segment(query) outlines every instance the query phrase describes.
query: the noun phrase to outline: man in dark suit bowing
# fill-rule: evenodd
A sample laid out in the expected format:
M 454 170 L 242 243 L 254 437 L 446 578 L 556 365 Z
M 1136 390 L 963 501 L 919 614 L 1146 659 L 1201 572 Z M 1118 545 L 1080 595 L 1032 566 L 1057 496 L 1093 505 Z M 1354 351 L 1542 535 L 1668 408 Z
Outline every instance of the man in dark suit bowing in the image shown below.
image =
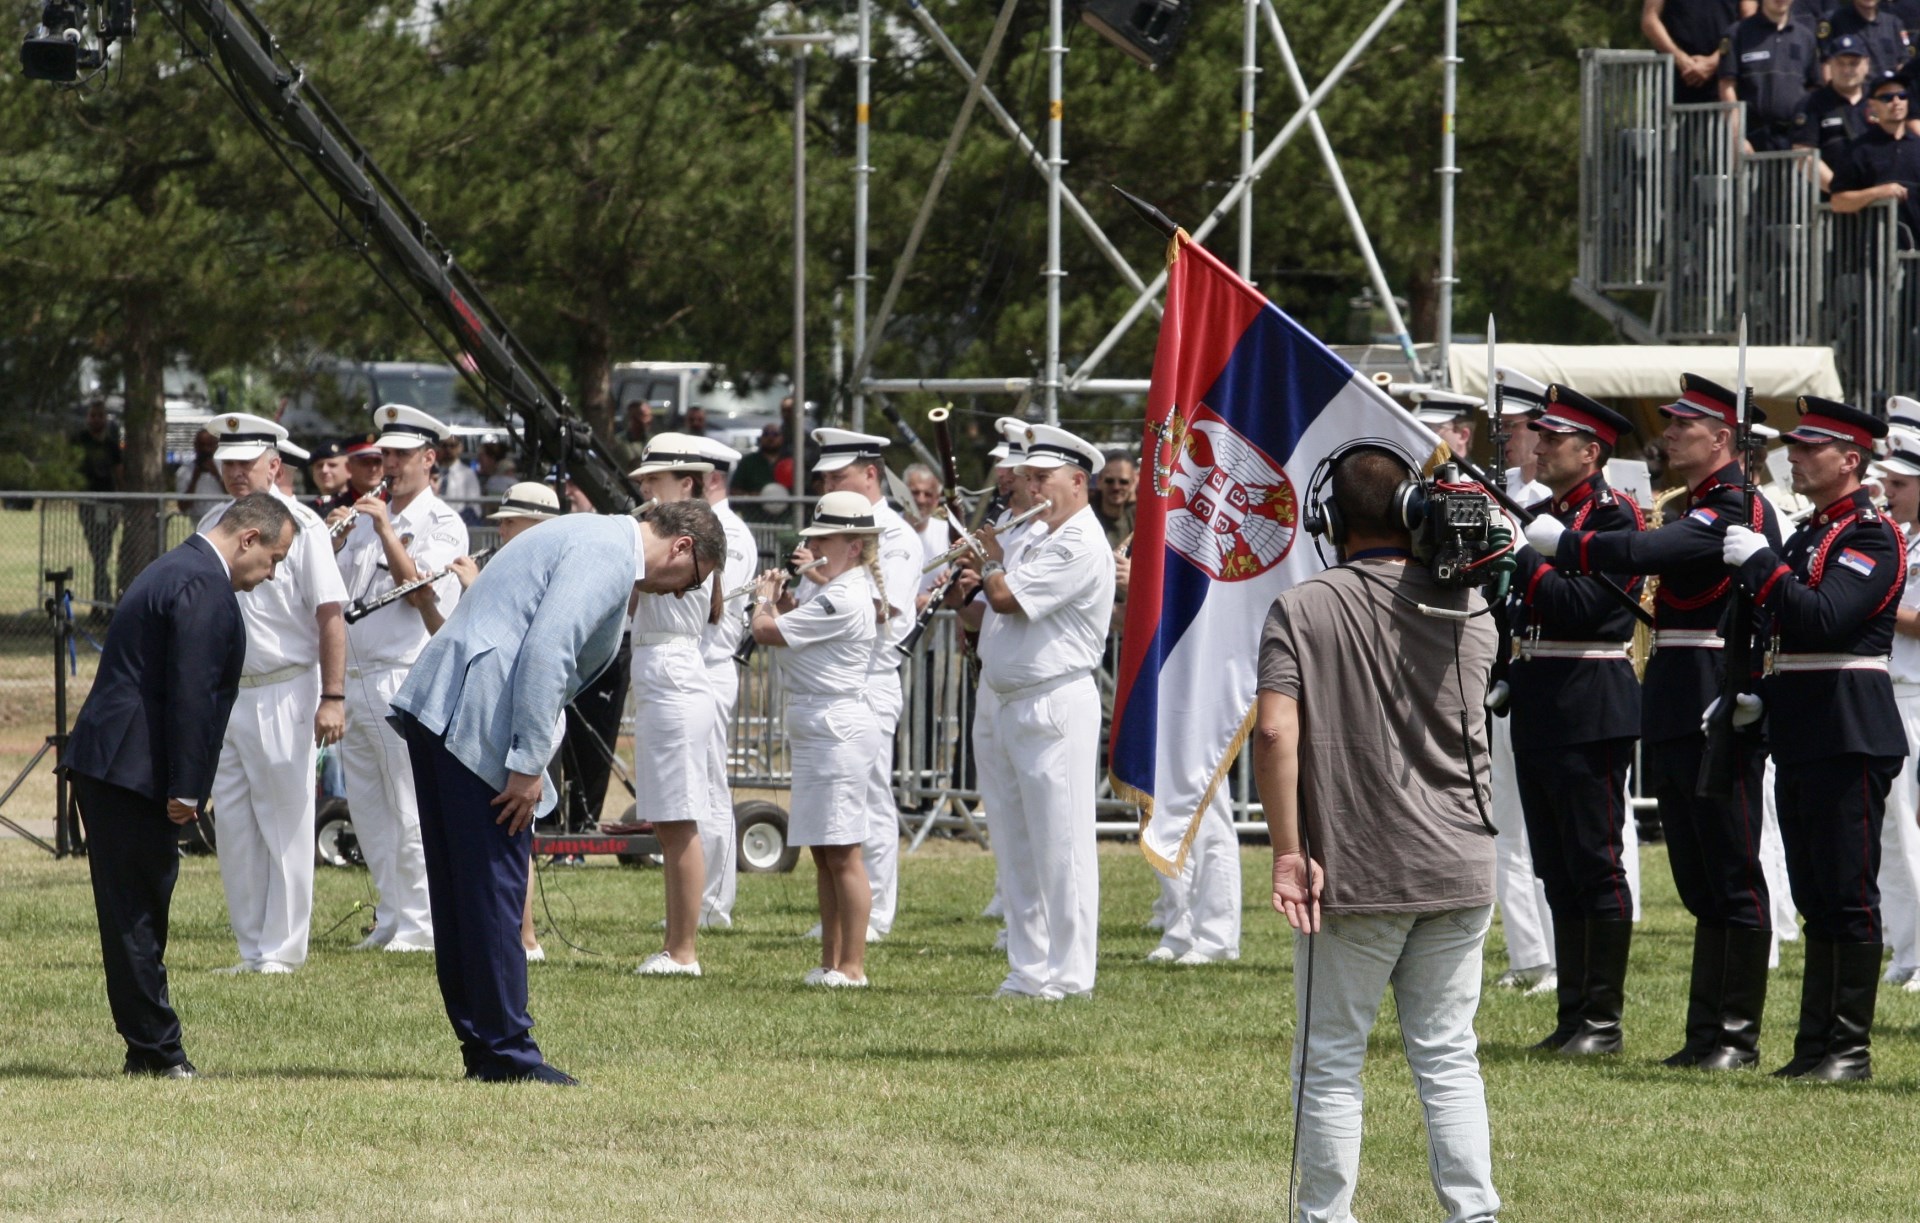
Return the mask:
M 245 632 L 236 595 L 270 579 L 292 545 L 296 527 L 286 507 L 265 492 L 236 500 L 218 524 L 155 560 L 124 592 L 109 630 L 94 684 L 74 726 L 61 766 L 72 776 L 84 822 L 111 1012 L 127 1047 L 125 1073 L 190 1079 L 196 1072 L 182 1050 L 180 1024 L 169 1002 L 164 961 L 171 896 L 179 869 L 174 826 L 196 820 L 212 785 L 224 731 L 236 695 L 245 651 Z

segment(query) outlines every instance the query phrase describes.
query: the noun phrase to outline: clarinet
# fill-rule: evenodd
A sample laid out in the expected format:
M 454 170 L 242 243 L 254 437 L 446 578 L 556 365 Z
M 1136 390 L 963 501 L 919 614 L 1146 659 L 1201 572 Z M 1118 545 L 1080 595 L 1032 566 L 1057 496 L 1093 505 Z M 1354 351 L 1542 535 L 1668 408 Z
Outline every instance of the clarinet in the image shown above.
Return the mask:
M 751 626 L 754 605 L 750 602 L 745 610 L 746 630 L 734 654 L 734 660 L 741 665 L 748 664 L 758 644 L 753 636 Z M 790 559 L 785 567 L 789 583 L 797 576 L 827 562 L 825 558 L 817 558 L 804 565 L 798 565 Z M 729 601 L 743 593 L 750 593 L 758 584 L 759 578 L 726 594 L 725 599 Z
M 962 568 L 956 565 L 951 567 L 929 591 L 926 604 L 921 608 L 911 628 L 893 648 L 903 657 L 910 659 L 916 651 L 918 644 L 941 608 L 947 593 L 960 574 Z
M 348 515 L 329 528 L 329 538 L 336 540 L 349 530 L 357 520 L 360 512 L 356 509 L 351 509 Z M 391 498 L 391 477 L 384 477 L 371 495 L 377 495 L 384 501 Z
M 343 613 L 343 620 L 349 624 L 355 623 L 369 614 L 443 578 L 453 571 L 448 567 L 422 575 L 410 581 L 399 584 L 380 594 L 355 601 Z M 496 549 L 489 547 L 473 554 L 470 559 L 480 563 Z

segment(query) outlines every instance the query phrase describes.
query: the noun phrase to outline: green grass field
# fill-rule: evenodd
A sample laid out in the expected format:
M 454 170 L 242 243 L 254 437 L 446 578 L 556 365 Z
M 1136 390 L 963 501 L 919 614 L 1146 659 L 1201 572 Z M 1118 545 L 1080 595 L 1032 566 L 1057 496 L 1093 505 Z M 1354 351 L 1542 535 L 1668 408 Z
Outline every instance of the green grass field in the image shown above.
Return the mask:
M 871 992 L 823 994 L 797 983 L 811 959 L 812 873 L 743 878 L 736 931 L 704 940 L 704 980 L 641 981 L 631 975 L 661 910 L 659 873 L 603 867 L 545 873 L 548 903 L 581 955 L 544 929 L 552 962 L 532 967 L 533 1011 L 549 1058 L 585 1080 L 580 1091 L 465 1084 L 426 957 L 352 953 L 370 892 L 364 871 L 321 874 L 312 962 L 294 977 L 212 976 L 233 959 L 215 863 L 190 859 L 177 894 L 170 961 L 189 1052 L 206 1076 L 189 1084 L 125 1080 L 106 1008 L 85 866 L 0 843 L 0 1218 L 449 1218 L 1227 1220 L 1283 1218 L 1289 1138 L 1285 1061 L 1293 1029 L 1289 941 L 1265 902 L 1266 851 L 1246 851 L 1246 957 L 1235 965 L 1183 970 L 1143 964 L 1152 881 L 1130 845 L 1103 850 L 1102 977 L 1092 1003 L 1020 1005 L 986 1000 L 1005 968 L 978 913 L 992 886 L 991 860 L 971 846 L 937 844 L 905 861 L 901 928 L 870 956 Z M 1920 994 L 1885 993 L 1876 1034 L 1876 1082 L 1836 1088 L 1663 1070 L 1656 1061 L 1678 1043 L 1688 937 L 1658 849 L 1645 854 L 1649 914 L 1634 948 L 1626 1056 L 1578 1065 L 1523 1051 L 1550 1024 L 1551 1000 L 1489 991 L 1480 1017 L 1499 1186 L 1512 1220 L 1911 1220 L 1920 1214 L 1920 1153 L 1915 1153 Z M 1367 1067 L 1367 1138 L 1356 1214 L 1374 1223 L 1438 1217 L 1427 1182 L 1421 1120 L 1388 1006 Z M 1786 1059 L 1797 998 L 1798 953 L 1791 945 L 1770 997 L 1766 1065 Z

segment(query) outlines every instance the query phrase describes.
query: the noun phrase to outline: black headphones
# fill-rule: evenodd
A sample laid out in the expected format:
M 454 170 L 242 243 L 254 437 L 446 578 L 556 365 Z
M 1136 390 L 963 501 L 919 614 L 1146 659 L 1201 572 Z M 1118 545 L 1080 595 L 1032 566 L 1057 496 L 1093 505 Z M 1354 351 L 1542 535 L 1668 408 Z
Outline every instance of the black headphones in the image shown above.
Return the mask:
M 1307 500 L 1308 508 L 1303 521 L 1306 531 L 1314 537 L 1327 539 L 1337 548 L 1344 546 L 1348 535 L 1348 526 L 1331 496 L 1329 488 L 1333 471 L 1340 461 L 1352 452 L 1364 448 L 1383 450 L 1400 460 L 1410 473 L 1419 470 L 1396 445 L 1382 439 L 1361 439 L 1346 444 L 1320 461 L 1309 482 Z M 1424 520 L 1427 504 L 1425 485 L 1411 474 L 1395 488 L 1392 501 L 1392 520 L 1409 532 L 1417 531 Z

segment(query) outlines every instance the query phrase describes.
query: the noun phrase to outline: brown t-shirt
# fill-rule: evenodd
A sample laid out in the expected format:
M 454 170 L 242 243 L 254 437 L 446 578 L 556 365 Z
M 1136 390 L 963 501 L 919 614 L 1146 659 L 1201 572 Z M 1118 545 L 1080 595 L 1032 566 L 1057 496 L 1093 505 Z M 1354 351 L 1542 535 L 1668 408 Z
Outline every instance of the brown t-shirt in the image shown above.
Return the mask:
M 1485 614 L 1463 623 L 1427 615 L 1390 593 L 1438 608 L 1480 610 L 1485 604 L 1479 593 L 1441 588 L 1422 565 L 1379 558 L 1354 563 L 1375 580 L 1345 569 L 1332 569 L 1286 591 L 1274 602 L 1262 631 L 1258 688 L 1292 697 L 1300 704 L 1300 799 L 1313 857 L 1325 870 L 1322 909 L 1331 913 L 1439 911 L 1493 903 L 1494 839 L 1481 819 L 1472 788 L 1477 782 L 1481 801 L 1490 812 L 1488 726 L 1483 701 L 1497 646 L 1496 629 Z M 1463 743 L 1462 713 L 1469 735 Z

